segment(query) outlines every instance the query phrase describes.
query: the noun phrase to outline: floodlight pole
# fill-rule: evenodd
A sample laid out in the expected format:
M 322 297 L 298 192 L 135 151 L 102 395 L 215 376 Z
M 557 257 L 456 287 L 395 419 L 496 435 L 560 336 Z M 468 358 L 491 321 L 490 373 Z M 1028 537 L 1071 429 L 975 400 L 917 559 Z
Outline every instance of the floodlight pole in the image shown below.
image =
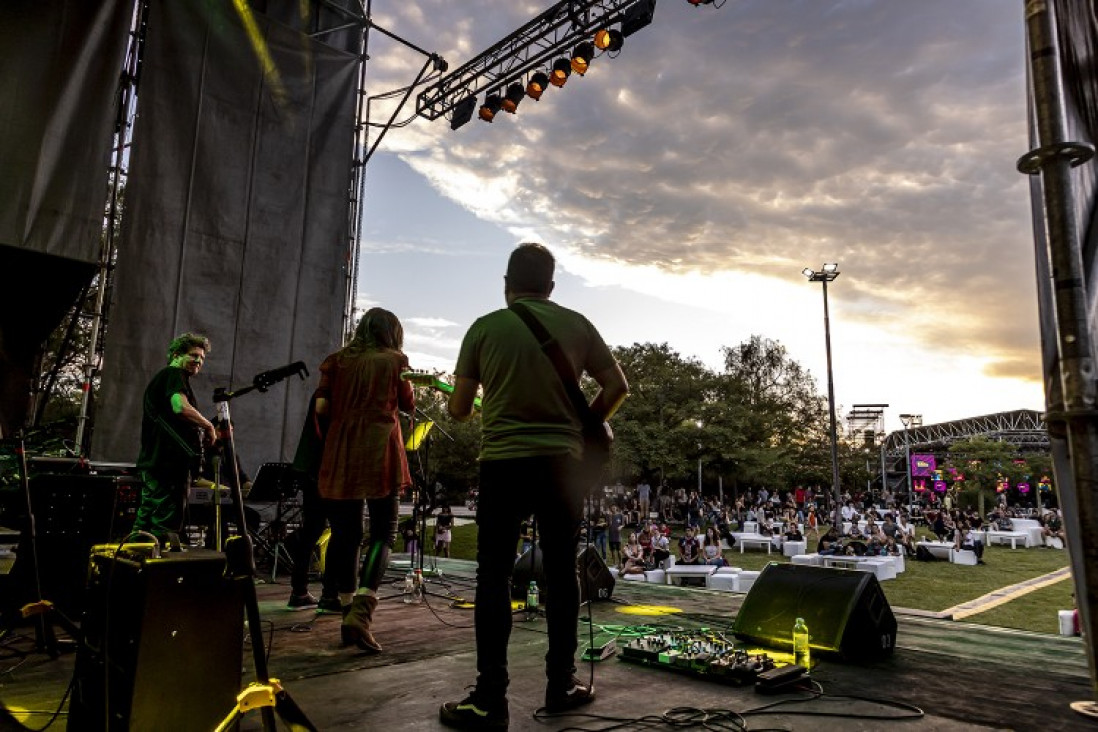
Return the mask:
M 909 436 L 909 425 L 913 422 L 914 415 L 908 414 L 901 414 L 900 419 L 904 426 L 905 444 L 905 459 L 908 500 L 909 518 L 912 514 L 913 506 L 913 490 L 910 451 Z
M 807 268 L 801 272 L 812 282 L 822 282 L 823 295 L 825 336 L 829 413 L 830 446 L 832 467 L 832 480 L 834 507 L 833 526 L 841 528 L 841 490 L 838 459 L 836 413 L 833 379 L 832 357 L 829 319 L 828 282 L 835 280 L 839 274 L 838 264 L 824 264 L 819 272 Z

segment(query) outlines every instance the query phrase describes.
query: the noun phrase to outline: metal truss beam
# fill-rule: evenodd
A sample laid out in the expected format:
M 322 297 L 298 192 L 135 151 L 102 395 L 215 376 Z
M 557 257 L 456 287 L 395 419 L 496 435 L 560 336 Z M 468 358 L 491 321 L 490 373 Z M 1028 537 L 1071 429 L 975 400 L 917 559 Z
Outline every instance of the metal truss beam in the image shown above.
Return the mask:
M 417 114 L 433 121 L 451 111 L 457 103 L 470 96 L 477 96 L 484 90 L 502 90 L 509 84 L 542 67 L 581 37 L 589 37 L 598 29 L 621 21 L 626 9 L 639 3 L 655 4 L 653 0 L 562 0 L 454 71 L 443 77 L 420 93 L 417 99 Z
M 956 442 L 980 436 L 1003 441 L 1028 450 L 1049 450 L 1049 440 L 1043 413 L 1031 410 L 1015 410 L 909 429 L 908 434 L 912 450 L 944 450 Z M 902 430 L 889 434 L 885 441 L 884 448 L 891 458 L 894 454 L 902 456 L 904 448 L 904 434 Z

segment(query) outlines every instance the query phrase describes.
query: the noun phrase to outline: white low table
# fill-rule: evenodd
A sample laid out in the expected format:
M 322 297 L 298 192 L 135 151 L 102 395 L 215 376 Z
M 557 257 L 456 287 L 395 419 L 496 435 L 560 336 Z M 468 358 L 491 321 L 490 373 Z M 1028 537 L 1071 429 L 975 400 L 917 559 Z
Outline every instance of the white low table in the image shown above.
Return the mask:
M 672 579 L 686 577 L 707 577 L 715 572 L 718 568 L 711 565 L 689 565 L 677 564 L 665 570 L 665 580 L 667 585 L 675 584 Z
M 760 535 L 745 535 L 737 536 L 737 542 L 739 545 L 741 555 L 748 544 L 761 548 L 765 546 L 768 555 L 770 554 L 773 547 L 772 537 Z
M 932 555 L 940 559 L 947 560 L 951 560 L 951 554 L 954 545 L 950 542 L 921 541 L 917 544 L 920 546 L 925 546 Z
M 986 544 L 1003 544 L 1010 543 L 1012 549 L 1018 549 L 1017 544 L 1020 540 L 1024 549 L 1029 543 L 1029 536 L 1027 532 L 1023 531 L 1010 531 L 986 530 Z

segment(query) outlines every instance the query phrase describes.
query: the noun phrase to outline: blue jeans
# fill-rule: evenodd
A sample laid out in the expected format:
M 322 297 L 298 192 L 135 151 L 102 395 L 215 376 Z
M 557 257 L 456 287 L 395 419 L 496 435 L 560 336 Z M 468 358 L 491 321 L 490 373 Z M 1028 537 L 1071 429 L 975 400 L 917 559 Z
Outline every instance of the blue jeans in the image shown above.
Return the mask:
M 605 561 L 608 555 L 608 539 L 606 531 L 595 532 L 595 542 L 596 548 Z
M 477 558 L 478 562 L 474 617 L 478 669 L 477 693 L 485 698 L 498 699 L 505 697 L 508 685 L 507 650 L 512 624 L 511 589 L 515 547 L 519 537 L 521 522 L 532 513 L 536 516 L 546 586 L 542 588 L 546 613 L 549 649 L 546 658 L 546 674 L 550 688 L 567 687 L 575 671 L 579 601 L 576 560 L 584 496 L 574 477 L 578 462 L 567 455 L 559 455 L 480 462 L 480 492 L 476 518 L 478 526 Z

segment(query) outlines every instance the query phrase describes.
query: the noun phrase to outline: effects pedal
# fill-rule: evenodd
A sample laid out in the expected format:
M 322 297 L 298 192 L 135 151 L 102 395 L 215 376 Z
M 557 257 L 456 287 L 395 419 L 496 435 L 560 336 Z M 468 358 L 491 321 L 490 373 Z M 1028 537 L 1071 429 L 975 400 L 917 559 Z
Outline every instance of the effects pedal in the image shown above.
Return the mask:
M 615 640 L 611 640 L 600 647 L 590 647 L 585 650 L 583 656 L 583 661 L 599 661 L 607 659 L 616 654 L 617 650 L 617 646 Z
M 756 677 L 755 688 L 756 692 L 765 694 L 782 692 L 790 690 L 801 681 L 807 678 L 807 670 L 801 665 L 790 665 L 773 668 L 759 673 Z

